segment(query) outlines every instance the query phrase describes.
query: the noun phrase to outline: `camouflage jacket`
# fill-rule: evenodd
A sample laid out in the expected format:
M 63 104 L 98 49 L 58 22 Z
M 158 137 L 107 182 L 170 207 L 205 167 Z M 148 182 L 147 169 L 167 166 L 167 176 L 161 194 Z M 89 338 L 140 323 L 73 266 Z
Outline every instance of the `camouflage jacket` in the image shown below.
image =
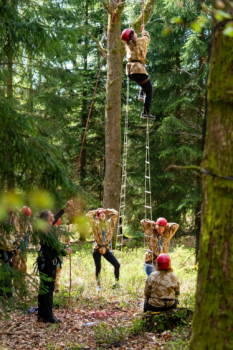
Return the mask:
M 106 209 L 106 215 L 110 215 L 110 219 L 106 221 L 105 222 L 105 228 L 101 229 L 100 222 L 100 220 L 98 220 L 94 219 L 95 214 L 96 216 L 97 210 L 93 210 L 88 212 L 85 216 L 90 219 L 91 226 L 95 241 L 93 246 L 93 250 L 98 250 L 100 254 L 105 254 L 109 249 L 109 244 L 112 238 L 115 225 L 118 217 L 118 213 L 116 210 L 112 209 Z M 105 235 L 103 234 L 105 231 Z
M 161 307 L 165 306 L 165 302 L 161 299 L 171 299 L 170 301 L 166 301 L 166 305 L 170 306 L 174 304 L 175 300 L 179 294 L 180 290 L 180 286 L 177 275 L 172 272 L 165 270 L 156 271 L 151 273 L 149 277 L 147 278 L 145 286 L 144 294 L 150 304 L 157 307 Z
M 19 218 L 15 215 L 10 219 L 11 230 L 12 231 L 8 233 L 4 233 L 2 236 L 0 233 L 0 249 L 8 251 L 12 251 L 17 247 L 16 242 L 17 241 L 22 239 L 20 238 L 21 232 L 21 227 Z
M 175 223 L 168 223 L 163 234 L 162 235 L 158 235 L 156 230 L 155 227 L 155 222 L 147 219 L 142 219 L 141 222 L 142 227 L 145 234 L 147 243 L 149 248 L 145 255 L 145 262 L 153 261 L 155 264 L 157 256 L 161 253 L 168 253 L 171 238 L 172 238 L 179 227 L 179 225 Z M 161 249 L 159 249 L 159 242 L 161 242 Z M 153 251 L 154 255 L 152 253 Z
M 141 63 L 137 62 L 130 62 L 133 60 L 138 60 L 142 62 L 145 66 L 146 52 L 147 54 L 147 47 L 150 41 L 150 36 L 148 32 L 143 30 L 141 38 L 137 38 L 136 41 L 136 45 L 131 41 L 126 45 L 127 59 L 126 72 L 127 76 L 130 74 L 138 74 L 136 73 L 144 74 L 148 75 L 146 69 Z

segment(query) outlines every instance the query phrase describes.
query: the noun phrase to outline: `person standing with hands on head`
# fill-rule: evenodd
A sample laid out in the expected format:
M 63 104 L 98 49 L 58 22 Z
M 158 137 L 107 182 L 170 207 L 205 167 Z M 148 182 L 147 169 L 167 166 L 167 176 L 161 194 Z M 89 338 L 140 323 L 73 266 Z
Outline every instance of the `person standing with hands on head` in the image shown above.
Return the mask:
M 147 47 L 150 41 L 150 36 L 148 32 L 144 30 L 145 26 L 142 24 L 142 31 L 141 38 L 138 37 L 134 30 L 130 29 L 131 28 L 126 29 L 122 32 L 121 39 L 126 42 L 127 62 L 126 69 L 126 73 L 129 79 L 137 83 L 140 87 L 139 100 L 144 102 L 143 112 L 141 114 L 141 118 L 154 120 L 155 118 L 150 112 L 151 105 L 153 94 L 153 89 L 150 77 L 145 67 L 145 63 L 147 51 Z M 144 98 L 144 94 L 147 96 Z
M 160 217 L 162 218 L 158 218 L 156 222 L 145 219 L 141 220 L 141 224 L 147 241 L 148 247 L 149 248 L 146 253 L 145 258 L 145 271 L 148 277 L 155 270 L 156 262 L 157 258 L 160 253 L 168 253 L 170 241 L 176 232 L 179 227 L 179 225 L 175 223 L 167 223 L 167 219 Z
M 60 261 L 59 255 L 66 256 L 64 255 L 69 255 L 73 252 L 70 248 L 62 249 L 56 233 L 56 229 L 52 228 L 65 212 L 67 206 L 72 206 L 74 201 L 70 200 L 66 204 L 65 208 L 61 209 L 58 213 L 54 215 L 50 210 L 44 210 L 40 215 L 40 219 L 45 220 L 45 225 L 44 229 L 39 232 L 40 239 L 41 249 L 39 253 L 39 258 L 37 259 L 39 272 L 40 272 L 40 279 L 42 280 L 42 274 L 51 279 L 50 281 L 44 281 L 40 283 L 40 287 L 38 297 L 38 321 L 46 322 L 51 323 L 57 323 L 62 321 L 53 316 L 53 294 L 55 286 L 56 272 L 57 263 Z M 43 287 L 46 287 L 47 291 L 44 293 Z
M 118 261 L 115 257 L 109 250 L 109 245 L 111 241 L 118 216 L 118 212 L 113 209 L 108 209 L 98 208 L 100 209 L 89 211 L 85 216 L 90 220 L 91 226 L 94 236 L 95 241 L 93 247 L 93 258 L 95 263 L 96 271 L 97 287 L 97 291 L 101 291 L 101 284 L 99 275 L 101 270 L 101 255 L 109 262 L 114 266 L 115 282 L 112 288 L 119 288 L 119 277 L 120 265 Z M 110 216 L 110 220 L 106 220 L 106 215 Z M 93 217 L 96 216 L 96 219 Z

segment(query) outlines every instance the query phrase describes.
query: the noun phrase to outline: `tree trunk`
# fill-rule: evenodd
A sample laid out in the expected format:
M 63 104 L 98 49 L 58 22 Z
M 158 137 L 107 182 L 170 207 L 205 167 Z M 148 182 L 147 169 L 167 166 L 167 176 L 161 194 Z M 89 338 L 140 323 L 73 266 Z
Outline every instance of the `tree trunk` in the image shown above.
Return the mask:
M 84 135 L 84 131 L 86 126 L 87 120 L 87 92 L 86 88 L 87 84 L 84 84 L 82 104 L 81 129 L 82 127 L 83 132 L 81 135 L 81 142 L 82 142 Z M 83 149 L 82 153 L 80 171 L 80 183 L 83 187 L 86 176 L 86 150 L 85 143 Z M 84 82 L 87 78 L 87 63 L 88 53 L 87 55 L 88 49 L 88 40 L 87 36 L 85 36 L 84 47 L 85 52 L 84 55 L 84 66 L 83 80 Z M 85 8 L 86 14 L 85 24 L 87 27 L 88 23 L 88 0 L 86 0 Z M 85 236 L 84 239 L 85 241 Z
M 107 49 L 107 65 L 108 69 L 107 74 L 106 99 L 105 116 L 105 170 L 104 189 L 103 208 L 114 208 L 115 210 L 119 210 L 119 200 L 121 181 L 121 99 L 122 85 L 123 63 L 123 59 L 125 52 L 121 39 L 121 14 L 124 7 L 124 1 L 122 1 L 120 5 L 117 6 L 110 32 Z M 111 18 L 109 15 L 109 26 L 111 22 Z M 112 8 L 112 1 L 109 7 Z
M 233 321 L 232 306 L 233 284 L 233 273 L 232 268 L 233 264 L 233 181 L 226 180 L 215 177 L 204 175 L 202 183 L 203 188 L 201 237 L 200 238 L 199 265 L 196 300 L 196 305 L 190 350 L 212 349 L 225 350 L 233 348 Z M 223 35 L 224 26 L 220 26 L 213 31 L 212 38 L 212 45 L 208 83 L 208 108 L 206 137 L 203 162 L 203 167 L 213 173 L 223 176 L 233 176 L 233 163 L 232 159 L 233 151 L 233 86 L 232 82 L 233 66 L 233 38 Z M 225 2 L 224 11 L 229 13 L 233 18 L 233 10 L 229 3 Z M 214 7 L 217 3 L 213 2 L 213 11 Z
M 8 43 L 9 53 L 7 59 L 7 98 L 9 105 L 12 105 L 13 97 L 13 72 L 12 53 L 12 45 L 10 39 L 8 39 Z M 9 171 L 7 179 L 7 189 L 10 190 L 14 188 L 14 167 L 13 160 L 9 158 L 8 157 Z M 9 144 L 11 144 L 11 138 L 10 140 L 8 135 Z
M 87 92 L 86 88 L 87 84 L 84 84 L 84 89 L 82 94 L 83 96 L 82 104 L 82 108 L 81 125 L 83 132 L 81 135 L 81 143 L 82 141 L 84 136 L 84 132 L 86 125 L 87 119 L 86 121 L 87 115 L 87 99 L 86 101 L 87 96 Z M 80 171 L 80 184 L 85 187 L 86 169 L 86 150 L 85 143 L 83 149 L 82 153 Z M 85 81 L 87 78 L 87 65 L 88 53 L 87 55 L 88 49 L 88 39 L 86 35 L 84 43 L 85 46 L 84 51 L 85 49 L 84 58 L 84 67 L 83 80 Z M 84 230 L 80 230 L 80 241 L 85 242 L 86 240 L 86 231 Z M 85 24 L 87 27 L 88 23 L 88 0 L 86 0 L 85 9 L 86 15 Z

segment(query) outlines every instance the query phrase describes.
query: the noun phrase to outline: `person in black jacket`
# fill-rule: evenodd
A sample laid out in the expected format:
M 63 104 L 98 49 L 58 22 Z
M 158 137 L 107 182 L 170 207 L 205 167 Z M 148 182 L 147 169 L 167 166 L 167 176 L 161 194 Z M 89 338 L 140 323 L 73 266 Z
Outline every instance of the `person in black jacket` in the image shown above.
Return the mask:
M 41 248 L 38 260 L 38 266 L 40 274 L 40 278 L 42 281 L 42 274 L 50 278 L 50 281 L 43 280 L 43 283 L 40 283 L 38 298 L 38 321 L 46 322 L 51 323 L 57 323 L 62 321 L 53 316 L 53 294 L 55 286 L 54 284 L 56 276 L 56 267 L 59 260 L 59 255 L 63 255 L 71 254 L 72 250 L 70 248 L 64 249 L 60 249 L 60 243 L 57 237 L 56 229 L 51 226 L 56 224 L 57 220 L 65 213 L 66 208 L 62 209 L 55 215 L 49 210 L 45 210 L 40 214 L 40 218 L 46 221 L 48 225 L 44 230 L 40 232 L 40 238 Z M 73 201 L 71 200 L 67 202 L 66 206 L 73 206 Z M 46 292 L 44 292 L 44 287 L 46 287 Z

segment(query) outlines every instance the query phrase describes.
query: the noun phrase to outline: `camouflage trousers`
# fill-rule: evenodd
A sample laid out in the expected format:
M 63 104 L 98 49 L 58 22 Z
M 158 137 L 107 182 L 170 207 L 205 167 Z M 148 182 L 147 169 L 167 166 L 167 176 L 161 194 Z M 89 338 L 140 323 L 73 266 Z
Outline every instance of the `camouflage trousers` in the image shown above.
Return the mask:
M 17 250 L 14 255 L 13 258 L 13 268 L 14 268 L 19 271 L 26 273 L 27 273 L 27 257 L 23 258 L 24 257 L 20 257 L 20 252 L 21 251 Z
M 27 257 L 24 258 L 20 257 L 20 252 L 21 251 L 17 250 L 14 252 L 13 261 L 13 268 L 21 272 L 26 273 L 27 273 Z M 13 285 L 16 286 L 17 284 L 16 280 L 14 278 L 13 280 Z M 25 280 L 25 277 L 22 277 L 23 280 Z
M 56 268 L 56 272 L 55 287 L 55 292 L 59 292 L 59 286 L 60 288 L 59 281 L 60 283 L 61 270 L 60 266 L 57 266 Z

